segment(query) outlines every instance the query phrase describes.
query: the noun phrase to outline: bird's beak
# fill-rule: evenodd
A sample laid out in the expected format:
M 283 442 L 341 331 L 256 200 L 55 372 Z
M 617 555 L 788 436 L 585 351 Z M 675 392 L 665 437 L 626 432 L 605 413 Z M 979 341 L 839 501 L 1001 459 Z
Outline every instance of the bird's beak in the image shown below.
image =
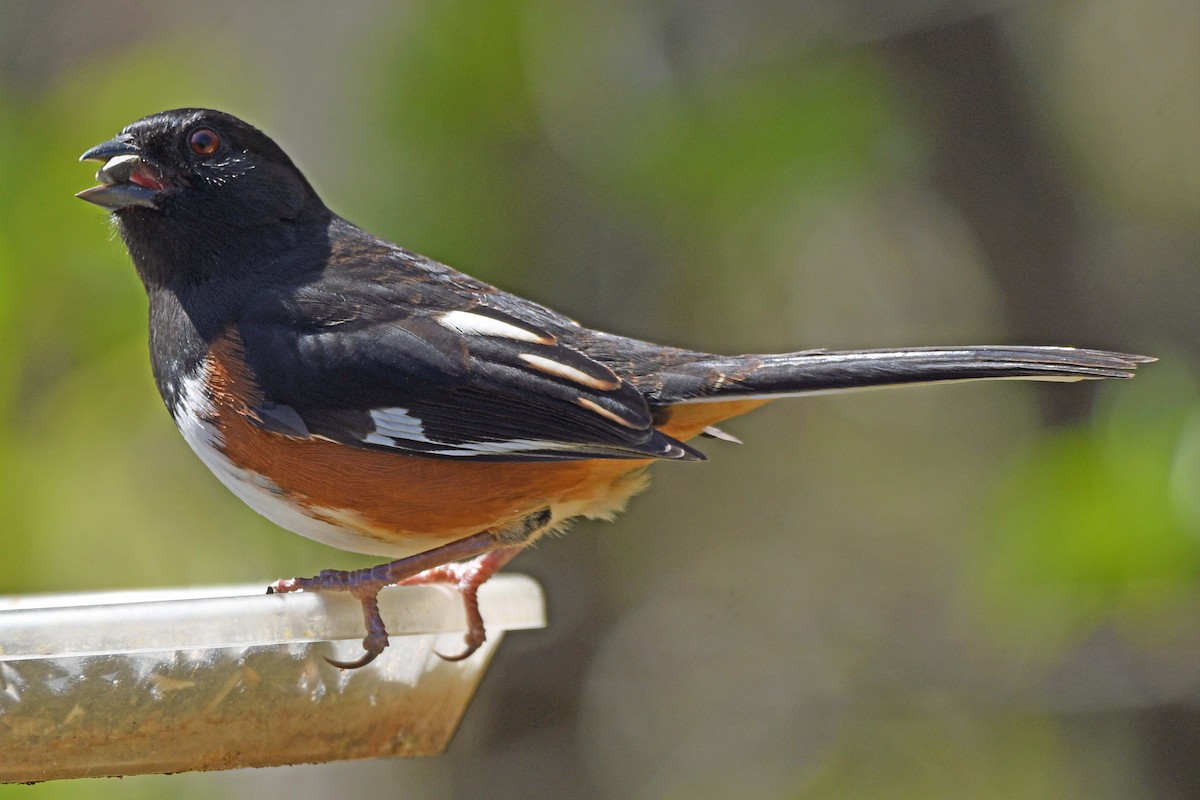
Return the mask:
M 105 162 L 95 176 L 100 185 L 78 192 L 77 197 L 112 211 L 132 206 L 155 207 L 159 196 L 164 187 L 160 177 L 143 161 L 141 151 L 128 136 L 123 135 L 89 149 L 80 157 L 80 161 L 101 161 Z

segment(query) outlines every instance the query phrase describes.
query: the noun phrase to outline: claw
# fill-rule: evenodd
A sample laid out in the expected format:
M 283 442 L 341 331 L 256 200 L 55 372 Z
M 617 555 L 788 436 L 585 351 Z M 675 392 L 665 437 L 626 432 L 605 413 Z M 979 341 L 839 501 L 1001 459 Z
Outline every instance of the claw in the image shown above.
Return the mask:
M 363 667 L 374 661 L 380 654 L 379 652 L 366 651 L 357 659 L 350 661 L 342 661 L 326 657 L 323 659 L 333 667 L 345 670 L 351 670 Z
M 365 653 L 360 658 L 347 662 L 325 658 L 331 665 L 343 669 L 357 669 L 370 663 L 384 651 L 389 643 L 388 635 L 378 607 L 378 594 L 382 586 L 376 583 L 353 587 L 350 592 L 360 601 L 367 633 L 362 642 Z
M 438 657 L 448 662 L 456 662 L 464 660 L 474 654 L 482 645 L 486 640 L 486 632 L 481 626 L 478 631 L 478 637 L 474 636 L 476 630 L 469 631 L 464 638 L 466 639 L 466 647 L 463 651 L 456 655 L 448 655 L 436 650 L 434 652 Z
M 509 547 L 488 552 L 467 563 L 446 564 L 423 572 L 400 582 L 400 585 L 414 585 L 434 583 L 452 584 L 461 594 L 464 604 L 468 627 L 465 637 L 466 649 L 459 654 L 450 656 L 434 651 L 441 659 L 451 662 L 464 660 L 477 651 L 486 642 L 486 630 L 478 604 L 477 594 L 480 587 L 520 551 L 522 547 Z
M 367 634 L 363 640 L 364 654 L 355 660 L 347 661 L 325 658 L 328 663 L 339 669 L 358 669 L 373 662 L 389 645 L 388 635 L 378 607 L 378 592 L 387 585 L 409 585 L 438 582 L 454 584 L 463 597 L 468 619 L 467 650 L 455 656 L 438 655 L 449 662 L 463 660 L 475 652 L 486 641 L 486 633 L 478 607 L 477 594 L 479 586 L 523 549 L 529 538 L 551 521 L 548 509 L 529 516 L 518 530 L 519 536 L 508 530 L 497 533 L 482 532 L 410 557 L 370 568 L 352 571 L 324 570 L 313 577 L 280 580 L 266 589 L 268 594 L 301 591 L 348 591 L 360 601 Z M 466 564 L 450 563 L 464 558 L 474 559 Z

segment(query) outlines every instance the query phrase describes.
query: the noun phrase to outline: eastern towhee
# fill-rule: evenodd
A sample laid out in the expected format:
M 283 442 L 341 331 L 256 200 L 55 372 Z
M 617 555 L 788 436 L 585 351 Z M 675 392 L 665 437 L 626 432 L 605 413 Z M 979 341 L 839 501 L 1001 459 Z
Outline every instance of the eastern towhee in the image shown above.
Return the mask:
M 485 641 L 475 597 L 479 585 L 531 542 L 576 517 L 610 518 L 647 484 L 647 468 L 656 460 L 697 461 L 705 457 L 687 442 L 699 435 L 726 436 L 714 425 L 780 397 L 878 386 L 993 378 L 1068 380 L 1128 377 L 1148 357 L 1062 347 L 982 346 L 724 356 L 669 347 L 589 329 L 541 305 L 507 293 L 365 232 L 330 211 L 285 153 L 262 132 L 230 115 L 211 110 L 180 109 L 145 117 L 80 158 L 104 162 L 94 187 L 77 196 L 111 211 L 149 297 L 151 358 L 157 386 L 184 439 L 224 484 L 251 507 L 285 528 L 341 549 L 400 559 L 372 569 L 279 581 L 274 591 L 345 590 L 361 600 L 367 629 L 364 655 L 344 668 L 366 665 L 388 645 L 376 602 L 379 589 L 396 583 L 451 582 L 461 590 L 468 611 L 467 656 Z

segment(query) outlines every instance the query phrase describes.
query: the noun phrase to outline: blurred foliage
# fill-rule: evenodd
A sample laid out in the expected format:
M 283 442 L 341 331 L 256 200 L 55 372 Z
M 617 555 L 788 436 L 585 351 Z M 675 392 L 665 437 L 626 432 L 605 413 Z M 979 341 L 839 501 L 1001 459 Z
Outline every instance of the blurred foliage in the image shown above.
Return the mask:
M 886 713 L 853 731 L 834 758 L 798 794 L 803 797 L 854 800 L 872 798 L 902 800 L 919 797 L 966 797 L 994 800 L 1018 797 L 1030 800 L 1073 796 L 1070 776 L 1064 773 L 1061 746 L 1053 726 L 1035 716 L 1004 718 L 997 720 L 945 719 L 945 712 L 933 705 L 912 711 Z
M 1094 428 L 1060 431 L 1042 438 L 1011 464 L 992 501 L 972 583 L 992 626 L 1004 642 L 1036 643 L 1043 658 L 1056 658 L 1104 625 L 1114 625 L 1135 644 L 1153 647 L 1159 639 L 1175 639 L 1193 627 L 1200 595 L 1200 516 L 1196 505 L 1200 483 L 1200 383 L 1168 360 L 1121 391 L 1107 394 L 1095 417 Z
M 913 74 L 893 57 L 888 42 L 924 35 L 953 55 L 959 26 L 980 26 L 1005 42 L 1007 78 L 1031 106 L 1026 133 L 1053 155 L 1080 221 L 1062 221 L 1076 261 L 1046 265 L 1073 279 L 1060 302 L 1095 319 L 1093 345 L 1162 355 L 1132 383 L 1048 388 L 1076 399 L 1076 427 L 1045 428 L 1032 389 L 1001 384 L 784 403 L 732 425 L 747 445 L 704 444 L 712 463 L 659 470 L 655 488 L 604 534 L 588 523 L 516 562 L 548 586 L 552 628 L 508 640 L 452 751 L 439 760 L 0 788 L 0 797 L 286 795 L 301 800 L 343 791 L 503 797 L 1071 797 L 1194 796 L 1200 788 L 1185 782 L 1200 721 L 1191 717 L 1200 677 L 1200 384 L 1196 381 L 1197 103 L 1182 75 L 1200 59 L 1200 20 L 1187 4 L 1095 0 L 996 5 L 997 16 L 924 3 L 614 3 L 209 4 L 201 15 L 185 5 L 62 0 L 51 12 L 0 1 L 0 497 L 6 520 L 0 587 L 7 592 L 252 581 L 369 563 L 277 530 L 227 495 L 176 435 L 149 379 L 143 292 L 104 214 L 71 198 L 91 180 L 76 155 L 140 116 L 169 107 L 211 105 L 245 117 L 280 141 L 336 211 L 382 235 L 608 329 L 689 346 L 733 350 L 1028 339 L 1001 312 L 1020 305 L 983 245 L 999 236 L 1032 247 L 1004 218 L 980 231 L 931 178 L 931 153 L 972 132 L 937 130 L 937 113 L 911 101 Z M 1154 713 L 1165 708 L 1190 722 L 1170 729 Z

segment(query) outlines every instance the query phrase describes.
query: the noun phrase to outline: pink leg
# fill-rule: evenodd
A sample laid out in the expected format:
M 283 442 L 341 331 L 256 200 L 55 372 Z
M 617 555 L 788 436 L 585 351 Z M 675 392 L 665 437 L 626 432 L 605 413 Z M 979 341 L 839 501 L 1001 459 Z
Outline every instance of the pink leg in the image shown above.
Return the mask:
M 530 515 L 517 526 L 500 531 L 485 531 L 422 553 L 370 568 L 350 571 L 324 570 L 314 577 L 281 580 L 268 588 L 268 593 L 286 593 L 298 591 L 347 591 L 361 602 L 367 634 L 363 641 L 364 655 L 348 663 L 326 658 L 332 666 L 344 669 L 355 669 L 371 663 L 389 645 L 388 634 L 378 609 L 378 592 L 387 585 L 445 582 L 455 584 L 463 596 L 468 618 L 467 650 L 446 660 L 460 660 L 469 656 L 485 641 L 486 633 L 477 602 L 477 589 L 521 550 L 534 534 L 550 522 L 549 510 Z M 473 559 L 465 563 L 452 563 L 463 559 Z
M 449 656 L 439 653 L 440 657 L 448 661 L 460 661 L 472 655 L 486 640 L 486 632 L 483 619 L 478 607 L 477 594 L 480 586 L 524 549 L 523 545 L 489 551 L 469 561 L 441 565 L 400 581 L 400 585 L 415 585 L 435 583 L 452 583 L 461 594 L 464 602 L 469 629 L 465 635 L 466 649 L 457 655 Z

